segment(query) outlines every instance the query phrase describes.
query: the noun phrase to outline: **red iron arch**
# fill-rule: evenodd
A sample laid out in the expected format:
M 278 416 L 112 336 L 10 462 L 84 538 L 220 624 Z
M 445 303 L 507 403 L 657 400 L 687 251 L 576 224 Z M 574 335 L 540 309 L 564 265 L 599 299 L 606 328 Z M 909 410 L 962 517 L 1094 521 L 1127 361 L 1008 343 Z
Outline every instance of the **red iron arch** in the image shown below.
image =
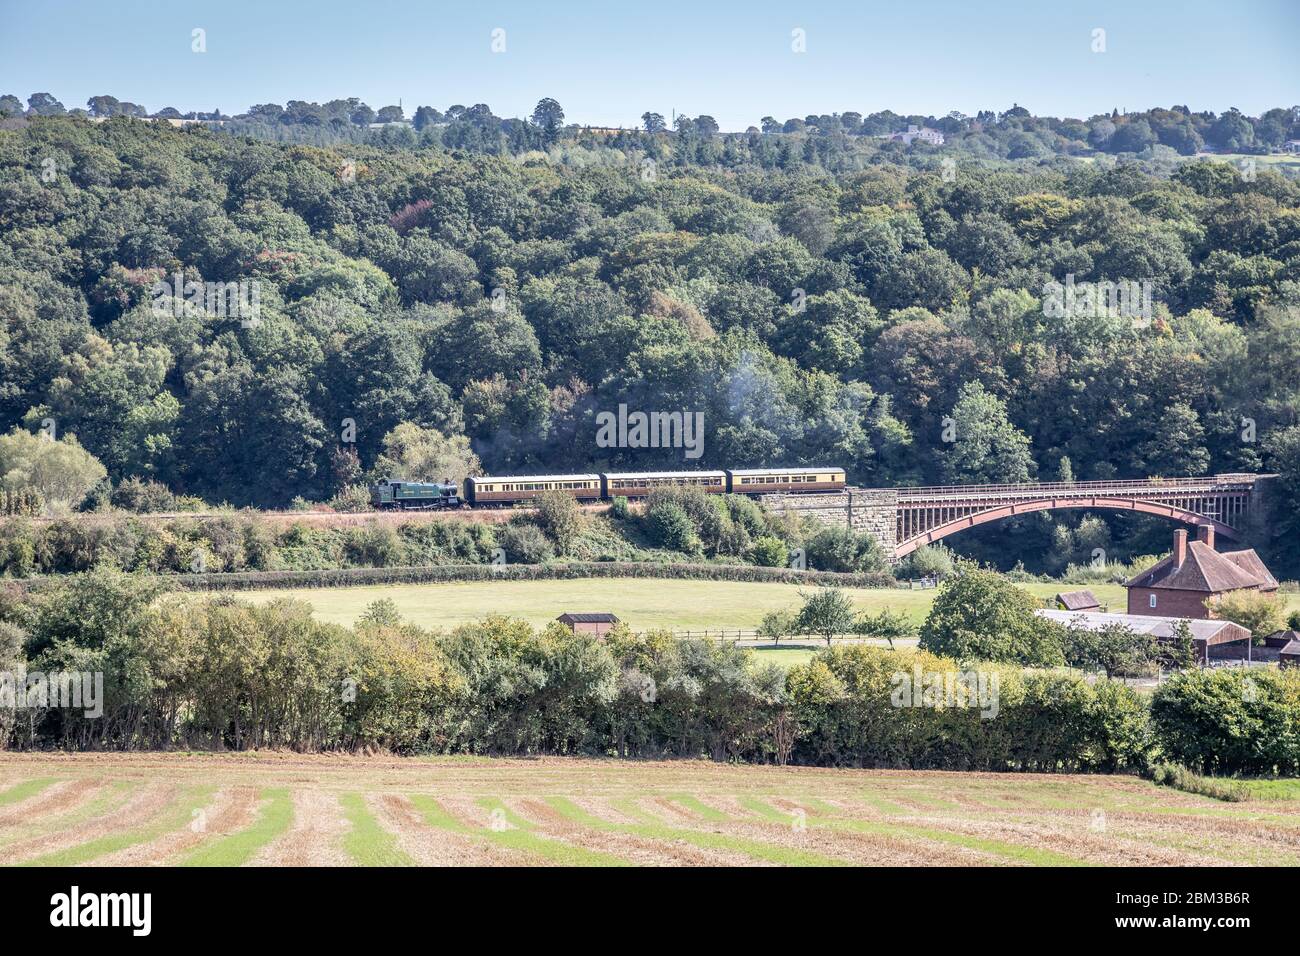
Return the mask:
M 1165 504 L 1140 500 L 1089 496 L 1077 499 L 1045 498 L 1001 506 L 944 523 L 900 543 L 895 547 L 895 558 L 901 558 L 922 546 L 975 526 L 1017 515 L 1045 510 L 1080 508 L 1101 510 L 1136 511 L 1170 519 L 1194 526 L 1209 525 L 1215 529 L 1216 534 L 1235 539 L 1238 535 L 1236 529 L 1204 515 Z

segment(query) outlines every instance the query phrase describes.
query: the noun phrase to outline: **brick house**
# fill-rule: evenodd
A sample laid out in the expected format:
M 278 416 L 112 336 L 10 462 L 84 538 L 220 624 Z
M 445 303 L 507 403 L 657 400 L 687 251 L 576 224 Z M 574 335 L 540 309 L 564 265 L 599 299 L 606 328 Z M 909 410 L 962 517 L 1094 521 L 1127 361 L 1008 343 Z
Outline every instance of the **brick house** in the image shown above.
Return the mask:
M 620 621 L 614 614 L 605 612 L 597 612 L 583 613 L 563 613 L 556 620 L 569 627 L 574 633 L 587 633 L 602 637 Z
M 1276 592 L 1278 584 L 1253 549 L 1221 553 L 1214 550 L 1214 527 L 1201 524 L 1196 540 L 1189 542 L 1187 531 L 1181 528 L 1174 531 L 1173 553 L 1126 583 L 1128 613 L 1132 615 L 1173 616 L 1184 618 L 1206 619 L 1212 616 L 1205 606 L 1206 600 L 1236 591 Z

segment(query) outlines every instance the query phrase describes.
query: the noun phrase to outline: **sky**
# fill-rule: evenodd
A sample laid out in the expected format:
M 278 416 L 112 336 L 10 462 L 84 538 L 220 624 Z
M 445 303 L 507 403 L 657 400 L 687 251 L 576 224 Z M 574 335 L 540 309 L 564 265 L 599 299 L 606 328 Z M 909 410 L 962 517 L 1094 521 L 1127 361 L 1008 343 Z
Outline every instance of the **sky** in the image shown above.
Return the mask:
M 724 130 L 742 130 L 768 115 L 778 118 L 845 111 L 935 115 L 1024 106 L 1037 115 L 1078 116 L 1179 104 L 1219 113 L 1234 106 L 1250 114 L 1300 103 L 1300 0 L 1144 0 L 1076 2 L 1072 0 L 794 2 L 693 0 L 447 3 L 412 0 L 222 0 L 0 0 L 0 93 L 51 92 L 70 109 L 101 93 L 147 107 L 239 113 L 256 103 L 359 97 L 375 108 L 401 101 L 409 117 L 416 105 L 488 104 L 499 116 L 526 116 L 542 96 L 559 100 L 570 123 L 635 126 L 644 111 L 712 115 Z M 204 31 L 206 53 L 193 51 L 195 29 Z M 804 52 L 795 52 L 797 30 L 802 31 Z

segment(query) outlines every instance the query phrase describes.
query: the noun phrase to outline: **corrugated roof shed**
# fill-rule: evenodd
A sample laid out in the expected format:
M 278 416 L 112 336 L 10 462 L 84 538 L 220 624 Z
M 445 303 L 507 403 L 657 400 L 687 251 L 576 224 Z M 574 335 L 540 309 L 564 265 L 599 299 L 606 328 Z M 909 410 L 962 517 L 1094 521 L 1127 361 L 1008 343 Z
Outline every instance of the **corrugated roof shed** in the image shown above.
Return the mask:
M 565 624 L 584 623 L 618 623 L 619 619 L 614 614 L 606 612 L 579 612 L 562 614 L 556 619 Z
M 1213 619 L 1189 619 L 1101 612 L 1067 611 L 1052 609 L 1041 609 L 1034 612 L 1038 615 L 1068 626 L 1076 626 L 1091 630 L 1099 630 L 1107 626 L 1120 624 L 1137 633 L 1145 633 L 1163 639 L 1173 638 L 1179 624 L 1186 623 L 1193 639 L 1215 644 L 1247 639 L 1251 636 L 1249 630 L 1230 621 Z

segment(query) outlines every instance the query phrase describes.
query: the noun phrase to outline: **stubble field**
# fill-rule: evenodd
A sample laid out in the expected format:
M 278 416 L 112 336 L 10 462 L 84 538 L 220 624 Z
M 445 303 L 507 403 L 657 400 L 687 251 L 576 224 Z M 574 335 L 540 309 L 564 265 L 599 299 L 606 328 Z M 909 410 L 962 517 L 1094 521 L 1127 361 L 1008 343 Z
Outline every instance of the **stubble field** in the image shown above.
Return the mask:
M 624 762 L 570 759 L 400 758 L 262 753 L 239 755 L 0 755 L 0 859 L 7 865 L 412 866 L 841 865 L 1296 865 L 1300 860 L 1300 803 L 1281 799 L 1229 804 L 1154 786 L 1133 777 L 972 774 L 730 766 L 701 762 Z

